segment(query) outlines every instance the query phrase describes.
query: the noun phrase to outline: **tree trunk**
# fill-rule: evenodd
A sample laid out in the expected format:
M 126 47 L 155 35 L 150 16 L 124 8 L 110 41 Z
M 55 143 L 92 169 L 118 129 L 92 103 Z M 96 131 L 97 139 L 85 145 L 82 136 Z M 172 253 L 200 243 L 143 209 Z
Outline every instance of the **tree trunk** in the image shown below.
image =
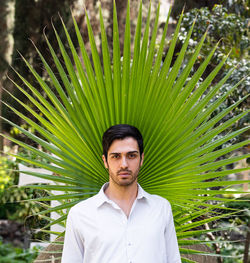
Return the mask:
M 0 116 L 2 116 L 2 95 L 3 91 L 2 82 L 2 76 L 0 76 Z M 4 137 L 0 136 L 0 152 L 3 152 L 3 138 Z M 0 117 L 0 133 L 4 132 L 3 131 L 2 119 Z
M 250 223 L 248 223 L 248 230 L 246 236 L 245 245 L 244 252 L 244 256 L 243 263 L 249 263 L 249 255 L 250 239 L 250 229 L 249 231 L 250 227 Z
M 0 116 L 2 116 L 2 105 L 3 87 L 3 83 L 8 67 L 11 62 L 13 49 L 13 40 L 12 31 L 14 23 L 14 0 L 0 0 L 0 18 L 1 16 L 0 25 L 0 29 L 1 27 L 0 34 Z M 3 138 L 4 137 L 0 136 L 0 152 L 4 151 L 3 150 Z M 2 119 L 0 119 L 0 133 L 4 132 L 3 131 L 3 126 Z

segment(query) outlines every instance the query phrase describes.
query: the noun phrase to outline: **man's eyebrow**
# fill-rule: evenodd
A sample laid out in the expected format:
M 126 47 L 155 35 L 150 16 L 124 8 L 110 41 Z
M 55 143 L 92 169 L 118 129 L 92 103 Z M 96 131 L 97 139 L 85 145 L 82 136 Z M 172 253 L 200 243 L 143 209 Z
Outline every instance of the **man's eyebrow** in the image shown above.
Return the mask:
M 135 153 L 139 153 L 139 151 L 135 150 L 136 151 L 131 151 L 127 152 L 128 154 Z M 119 152 L 113 152 L 109 153 L 109 155 L 120 154 L 122 153 Z
M 120 152 L 112 152 L 110 153 L 109 154 L 109 155 L 120 154 Z

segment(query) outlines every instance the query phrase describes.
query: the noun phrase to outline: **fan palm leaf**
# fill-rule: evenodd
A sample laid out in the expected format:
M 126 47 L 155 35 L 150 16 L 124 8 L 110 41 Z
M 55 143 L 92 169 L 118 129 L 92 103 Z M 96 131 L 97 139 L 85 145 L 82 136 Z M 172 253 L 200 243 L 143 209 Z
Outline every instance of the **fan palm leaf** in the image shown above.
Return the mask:
M 248 112 L 242 113 L 218 126 L 219 121 L 242 102 L 245 97 L 211 118 L 212 114 L 237 86 L 232 87 L 228 92 L 211 104 L 211 100 L 230 76 L 232 70 L 214 86 L 213 81 L 222 67 L 227 58 L 226 56 L 204 80 L 198 87 L 197 85 L 218 46 L 213 49 L 194 74 L 190 75 L 206 37 L 206 32 L 194 51 L 193 55 L 183 69 L 183 64 L 191 35 L 193 25 L 188 34 L 175 62 L 173 56 L 182 19 L 181 15 L 166 55 L 163 59 L 169 14 L 160 41 L 158 51 L 155 51 L 160 5 L 157 10 L 153 29 L 150 35 L 150 23 L 151 11 L 149 7 L 147 22 L 142 34 L 142 3 L 140 3 L 133 51 L 131 50 L 130 21 L 130 7 L 128 3 L 124 40 L 124 48 L 121 56 L 116 8 L 114 0 L 113 35 L 113 48 L 112 57 L 109 48 L 102 15 L 100 7 L 100 22 L 102 46 L 102 61 L 98 53 L 90 21 L 86 12 L 87 25 L 92 61 L 88 54 L 76 22 L 73 18 L 80 51 L 80 57 L 62 20 L 62 24 L 68 41 L 69 50 L 67 50 L 55 28 L 54 29 L 63 61 L 60 61 L 45 35 L 49 50 L 58 72 L 53 71 L 39 50 L 35 47 L 49 77 L 49 82 L 44 80 L 23 56 L 24 61 L 47 98 L 41 95 L 38 89 L 16 72 L 27 88 L 26 90 L 12 80 L 16 87 L 25 95 L 32 105 L 27 105 L 9 93 L 14 99 L 33 115 L 36 122 L 5 102 L 5 105 L 35 129 L 35 133 L 28 131 L 9 120 L 2 118 L 36 143 L 42 146 L 43 151 L 7 135 L 3 136 L 47 161 L 38 161 L 19 155 L 14 157 L 26 162 L 53 172 L 53 175 L 30 172 L 25 173 L 57 182 L 53 185 L 29 185 L 30 188 L 44 189 L 48 191 L 61 191 L 65 193 L 37 199 L 39 201 L 58 200 L 61 204 L 53 208 L 46 207 L 41 215 L 45 216 L 54 210 L 61 215 L 58 220 L 53 220 L 49 225 L 65 222 L 68 209 L 81 200 L 95 194 L 108 179 L 108 174 L 103 165 L 101 157 L 102 153 L 101 138 L 104 131 L 112 125 L 122 123 L 134 125 L 140 129 L 145 141 L 145 160 L 138 179 L 144 189 L 153 194 L 158 194 L 169 200 L 172 205 L 178 240 L 180 245 L 202 243 L 196 240 L 186 240 L 213 230 L 199 229 L 205 224 L 234 213 L 223 206 L 228 200 L 220 195 L 230 192 L 227 187 L 245 182 L 243 181 L 227 181 L 222 179 L 231 173 L 243 171 L 246 169 L 226 170 L 225 166 L 250 156 L 232 156 L 226 159 L 220 159 L 250 142 L 245 141 L 220 149 L 222 144 L 246 131 L 247 127 L 230 133 L 218 140 L 216 136 L 229 128 Z M 198 251 L 181 248 L 181 253 L 203 253 Z M 191 262 L 183 257 L 183 262 Z M 242 193 L 242 191 L 235 191 L 232 193 Z

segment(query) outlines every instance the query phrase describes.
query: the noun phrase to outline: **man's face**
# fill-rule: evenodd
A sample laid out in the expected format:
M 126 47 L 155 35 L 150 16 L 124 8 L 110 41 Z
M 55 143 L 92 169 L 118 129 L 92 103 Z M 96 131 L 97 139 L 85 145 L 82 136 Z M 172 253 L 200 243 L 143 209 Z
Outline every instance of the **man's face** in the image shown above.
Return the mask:
M 137 141 L 131 137 L 126 137 L 128 138 L 114 140 L 109 149 L 107 155 L 107 161 L 104 155 L 102 156 L 104 163 L 105 167 L 109 170 L 110 180 L 111 183 L 114 183 L 120 186 L 128 186 L 132 184 L 137 181 L 137 177 L 141 166 L 143 162 L 144 154 L 140 157 L 139 147 Z

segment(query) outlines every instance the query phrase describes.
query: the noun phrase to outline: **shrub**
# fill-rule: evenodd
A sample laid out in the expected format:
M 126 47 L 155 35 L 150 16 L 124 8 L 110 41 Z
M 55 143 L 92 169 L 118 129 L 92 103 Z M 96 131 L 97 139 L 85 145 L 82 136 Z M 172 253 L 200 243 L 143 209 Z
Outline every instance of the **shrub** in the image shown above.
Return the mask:
M 28 250 L 20 248 L 15 247 L 10 244 L 4 244 L 0 238 L 0 263 L 31 263 L 36 257 L 38 253 L 38 248 L 34 247 L 33 249 Z

